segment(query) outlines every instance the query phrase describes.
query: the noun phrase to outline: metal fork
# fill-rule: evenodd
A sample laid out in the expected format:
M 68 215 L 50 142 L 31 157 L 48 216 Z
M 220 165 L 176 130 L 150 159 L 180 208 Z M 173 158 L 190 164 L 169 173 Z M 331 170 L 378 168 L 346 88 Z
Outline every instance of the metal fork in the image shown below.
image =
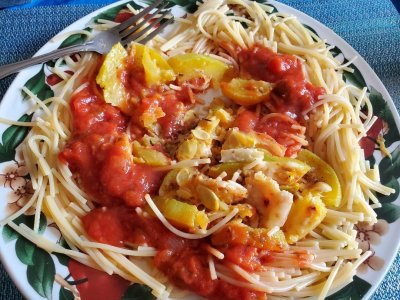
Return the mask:
M 90 40 L 84 44 L 74 45 L 53 51 L 49 53 L 18 62 L 0 66 L 0 79 L 10 75 L 30 66 L 42 63 L 71 54 L 79 52 L 96 52 L 102 54 L 108 53 L 114 44 L 119 42 L 124 46 L 134 41 L 144 44 L 158 34 L 168 25 L 173 22 L 173 15 L 168 11 L 161 12 L 168 4 L 168 0 L 156 0 L 155 2 L 127 20 L 108 30 L 97 34 Z M 146 36 L 144 35 L 153 28 L 156 28 Z M 156 8 L 157 8 L 153 13 L 149 13 Z M 160 12 L 162 14 L 157 17 Z M 165 19 L 167 20 L 160 24 Z

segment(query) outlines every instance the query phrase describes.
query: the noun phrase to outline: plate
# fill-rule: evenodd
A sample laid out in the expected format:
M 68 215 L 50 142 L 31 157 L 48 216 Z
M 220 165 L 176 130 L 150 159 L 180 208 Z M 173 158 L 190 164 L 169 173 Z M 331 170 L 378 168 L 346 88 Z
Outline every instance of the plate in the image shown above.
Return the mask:
M 400 200 L 399 196 L 400 158 L 400 120 L 392 100 L 382 83 L 374 72 L 355 50 L 332 31 L 314 19 L 292 8 L 274 1 L 268 1 L 277 11 L 296 15 L 301 22 L 330 44 L 335 46 L 330 52 L 344 60 L 358 57 L 351 65 L 355 73 L 344 72 L 345 81 L 360 87 L 367 86 L 374 109 L 374 114 L 379 118 L 363 142 L 366 156 L 369 161 L 379 165 L 382 182 L 394 188 L 397 192 L 390 196 L 379 196 L 383 208 L 377 209 L 379 221 L 375 226 L 361 225 L 357 227 L 357 238 L 361 244 L 363 250 L 372 250 L 373 254 L 360 268 L 352 283 L 333 295 L 329 299 L 345 298 L 358 299 L 368 299 L 372 295 L 387 271 L 397 252 L 400 241 Z M 71 284 L 85 285 L 85 294 L 100 295 L 106 299 L 119 294 L 125 299 L 152 299 L 146 286 L 135 284 L 130 286 L 118 278 L 80 265 L 65 256 L 47 253 L 19 235 L 7 225 L 0 229 L 0 254 L 3 264 L 23 295 L 30 299 L 73 299 L 72 293 L 60 286 L 59 281 L 62 277 Z M 26 170 L 20 161 L 18 147 L 27 132 L 26 128 L 0 124 L 0 131 L 0 209 L 1 219 L 24 204 L 27 198 L 32 192 Z M 20 88 L 26 87 L 43 100 L 53 94 L 52 87 L 60 79 L 49 71 L 50 63 L 26 69 L 18 75 L 5 95 L 0 106 L 0 117 L 16 120 L 27 121 L 32 117 L 26 114 L 29 106 Z M 60 33 L 61 34 L 86 28 L 88 24 L 101 19 L 114 20 L 125 6 L 127 1 L 120 1 L 96 11 L 75 22 Z M 38 51 L 37 55 L 45 53 L 57 48 L 85 41 L 86 36 L 79 32 L 63 40 L 49 42 Z M 39 231 L 62 245 L 64 241 L 54 223 L 43 216 Z M 171 1 L 170 7 L 175 15 L 181 16 L 196 9 L 195 1 Z M 378 133 L 382 133 L 392 157 L 383 157 L 375 148 Z M 18 218 L 16 222 L 32 226 L 33 216 L 28 213 Z M 130 1 L 132 6 L 144 6 L 151 1 Z M 174 3 L 184 3 L 183 7 Z

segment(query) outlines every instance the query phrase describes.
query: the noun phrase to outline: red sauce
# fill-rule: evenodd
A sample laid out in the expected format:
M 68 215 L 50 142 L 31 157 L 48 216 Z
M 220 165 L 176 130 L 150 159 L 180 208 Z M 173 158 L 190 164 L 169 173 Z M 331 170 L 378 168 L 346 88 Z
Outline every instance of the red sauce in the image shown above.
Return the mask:
M 122 11 L 118 13 L 114 19 L 115 22 L 120 23 L 121 23 L 129 19 L 129 18 L 133 16 L 134 15 L 130 12 L 124 12 Z
M 139 102 L 141 97 L 144 96 L 142 92 L 146 89 L 145 76 L 144 69 L 136 64 L 134 60 L 134 53 L 131 53 L 127 58 L 125 65 L 119 77 L 124 86 L 126 91 L 130 94 L 130 97 L 136 99 L 131 99 L 131 102 L 135 103 Z
M 172 138 L 183 128 L 183 117 L 188 108 L 184 103 L 186 99 L 184 92 L 174 92 L 166 94 L 159 93 L 155 91 L 143 98 L 134 107 L 131 118 L 130 129 L 131 135 L 133 139 L 141 138 L 147 131 L 143 126 L 143 121 L 142 117 L 144 113 L 149 114 L 154 114 L 158 108 L 166 115 L 157 119 L 157 122 L 160 126 L 161 134 L 166 138 Z
M 301 62 L 295 57 L 291 55 L 279 54 L 275 53 L 268 48 L 261 46 L 254 46 L 254 47 L 244 50 L 239 53 L 239 58 L 240 70 L 243 75 L 249 75 L 252 79 L 262 80 L 274 83 L 284 79 L 292 79 L 298 81 L 304 80 L 304 75 L 303 75 Z
M 234 127 L 240 128 L 238 129 L 247 133 L 255 129 L 256 126 L 259 120 L 259 116 L 254 112 L 249 110 L 243 110 L 242 112 L 238 114 L 234 122 Z
M 258 248 L 242 245 L 231 245 L 230 247 L 223 250 L 224 255 L 226 259 L 234 264 L 239 266 L 244 269 L 251 272 L 258 270 L 261 266 L 261 262 Z
M 242 76 L 274 83 L 276 83 L 276 87 L 272 91 L 270 98 L 265 104 L 272 112 L 286 113 L 295 119 L 301 119 L 301 113 L 318 100 L 318 96 L 325 94 L 324 88 L 316 87 L 306 81 L 303 72 L 301 62 L 294 55 L 278 54 L 268 48 L 261 46 L 255 46 L 239 53 L 239 57 L 240 71 Z
M 131 132 L 134 138 L 140 138 L 147 132 L 143 126 L 143 122 L 140 118 L 145 111 L 154 111 L 156 107 L 160 107 L 166 115 L 156 120 L 160 126 L 162 135 L 167 138 L 171 138 L 179 132 L 182 128 L 184 114 L 188 108 L 186 104 L 191 104 L 191 99 L 188 88 L 184 87 L 181 91 L 165 90 L 165 86 L 154 86 L 150 87 L 146 86 L 144 68 L 138 67 L 134 60 L 132 53 L 127 59 L 125 67 L 119 76 L 130 96 L 132 105 L 131 110 Z
M 310 82 L 306 81 L 303 72 L 301 62 L 294 55 L 278 54 L 268 48 L 261 46 L 255 46 L 246 50 L 238 50 L 239 63 L 241 76 L 258 80 L 262 80 L 276 84 L 264 104 L 273 114 L 269 114 L 261 118 L 251 110 L 242 111 L 237 117 L 234 124 L 241 130 L 247 132 L 252 130 L 270 135 L 279 143 L 287 148 L 285 156 L 293 156 L 301 149 L 301 145 L 293 136 L 302 136 L 304 132 L 299 123 L 303 122 L 302 113 L 309 108 L 317 101 L 319 96 L 325 94 L 324 88 L 313 86 Z
M 88 85 L 80 91 L 72 96 L 70 103 L 73 120 L 73 137 L 59 156 L 62 161 L 68 164 L 72 172 L 77 175 L 79 181 L 85 191 L 98 203 L 105 206 L 118 205 L 124 203 L 129 206 L 142 206 L 144 202 L 143 198 L 146 193 L 154 193 L 158 189 L 165 172 L 155 172 L 152 167 L 132 163 L 131 155 L 125 144 L 120 141 L 125 135 L 129 119 L 117 108 L 105 102 L 94 81 L 94 77 L 88 77 Z
M 172 93 L 163 96 L 163 101 L 161 101 L 160 105 L 165 114 L 164 118 L 160 118 L 158 122 L 160 124 L 164 137 L 172 137 L 176 133 L 182 128 L 182 123 L 185 111 L 188 110 L 184 103 L 182 97 L 185 97 L 184 93 Z
M 170 138 L 177 134 L 182 127 L 182 118 L 187 108 L 193 101 L 193 92 L 185 86 L 181 91 L 166 91 L 164 87 L 146 87 L 143 70 L 136 67 L 132 60 L 127 60 L 125 69 L 121 72 L 120 77 L 130 96 L 130 113 L 124 114 L 118 109 L 105 103 L 101 93 L 94 80 L 94 73 L 87 78 L 88 85 L 73 96 L 70 103 L 73 119 L 73 136 L 66 147 L 60 154 L 60 159 L 68 165 L 81 184 L 83 189 L 100 205 L 82 218 L 84 227 L 90 238 L 96 241 L 122 247 L 128 242 L 138 245 L 148 244 L 159 250 L 154 259 L 154 265 L 165 274 L 177 286 L 194 292 L 210 299 L 266 299 L 265 294 L 232 285 L 219 279 L 211 281 L 205 247 L 207 240 L 200 241 L 183 239 L 170 232 L 155 218 L 138 215 L 134 208 L 145 204 L 143 199 L 146 193 L 155 193 L 158 189 L 164 174 L 151 167 L 133 163 L 129 147 L 124 142 L 127 138 L 126 132 L 130 132 L 129 138 L 133 140 L 141 137 L 148 132 L 143 125 L 143 113 L 155 111 L 161 108 L 165 115 L 157 119 L 164 137 Z M 304 109 L 309 108 L 324 91 L 305 81 L 299 61 L 294 56 L 275 54 L 267 48 L 257 46 L 239 53 L 241 75 L 276 83 L 267 106 L 273 112 L 277 112 L 271 117 L 261 117 L 250 110 L 244 110 L 234 122 L 239 129 L 247 132 L 252 130 L 270 135 L 279 143 L 287 147 L 286 155 L 294 155 L 299 145 L 287 135 L 301 133 L 292 125 L 299 125 L 294 119 L 299 117 Z M 262 255 L 254 247 L 236 246 L 223 249 L 226 261 L 236 264 L 249 271 L 257 270 L 269 257 L 267 252 Z
M 285 155 L 290 157 L 300 151 L 302 146 L 293 136 L 302 137 L 305 132 L 305 127 L 303 127 L 293 119 L 286 115 L 279 113 L 272 113 L 274 114 L 269 114 L 260 118 L 255 128 L 255 131 L 265 133 L 272 137 L 280 144 L 286 147 Z
M 294 119 L 298 120 L 302 120 L 302 112 L 309 108 L 317 101 L 319 96 L 325 94 L 324 88 L 319 87 L 315 87 L 310 83 L 304 80 L 298 81 L 291 79 L 287 79 L 279 81 L 271 93 L 269 102 L 265 105 L 273 112 L 285 113 Z
M 249 132 L 254 131 L 259 133 L 263 133 L 268 135 L 275 139 L 278 143 L 286 147 L 285 155 L 290 157 L 297 153 L 301 148 L 301 144 L 295 139 L 293 139 L 293 135 L 298 136 L 302 136 L 306 130 L 296 121 L 285 114 L 277 113 L 273 113 L 261 116 L 250 110 L 245 110 L 238 114 L 234 122 L 234 126 L 238 127 L 240 131 Z
M 184 289 L 189 289 L 202 296 L 211 299 L 266 299 L 265 295 L 229 284 L 219 279 L 215 280 L 211 279 L 207 260 L 208 252 L 203 248 L 205 241 L 191 240 L 183 239 L 170 232 L 155 218 L 138 215 L 135 210 L 124 207 L 115 207 L 95 209 L 82 218 L 83 223 L 86 230 L 91 238 L 97 241 L 114 245 L 119 246 L 123 245 L 123 241 L 129 242 L 140 245 L 145 243 L 158 249 L 159 250 L 154 259 L 154 265 L 160 270 L 167 275 L 170 280 L 177 286 Z M 248 255 L 242 257 L 242 263 L 246 261 Z M 236 254 L 241 255 L 238 251 Z
M 83 225 L 90 238 L 96 241 L 122 247 L 127 242 L 139 245 L 147 244 L 160 250 L 154 258 L 154 265 L 166 274 L 174 284 L 182 288 L 191 290 L 202 296 L 212 299 L 265 299 L 265 295 L 229 284 L 221 280 L 211 280 L 207 259 L 208 255 L 201 242 L 183 239 L 170 232 L 155 218 L 139 216 L 133 208 L 144 204 L 144 194 L 156 192 L 165 173 L 156 171 L 151 167 L 133 163 L 129 147 L 125 141 L 127 137 L 126 133 L 129 126 L 133 139 L 141 137 L 146 131 L 139 120 L 144 112 L 159 107 L 167 114 L 158 120 L 164 136 L 170 137 L 179 131 L 183 114 L 190 99 L 189 90 L 185 88 L 178 92 L 166 93 L 156 89 L 143 89 L 143 74 L 137 73 L 137 78 L 127 73 L 121 74 L 130 90 L 131 96 L 141 96 L 139 101 L 135 104 L 131 116 L 124 115 L 119 109 L 105 102 L 95 82 L 93 72 L 87 79 L 88 85 L 82 89 L 72 97 L 70 103 L 73 120 L 73 136 L 58 158 L 68 164 L 70 169 L 78 179 L 82 187 L 100 206 L 89 213 L 82 218 Z M 146 93 L 146 97 L 141 97 L 142 93 Z
M 77 93 L 73 95 L 70 101 L 70 106 L 73 117 L 73 132 L 74 136 L 90 134 L 111 135 L 121 133 L 126 131 L 127 119 L 118 108 L 104 102 L 103 97 L 96 84 L 91 79 L 87 79 L 88 85 Z

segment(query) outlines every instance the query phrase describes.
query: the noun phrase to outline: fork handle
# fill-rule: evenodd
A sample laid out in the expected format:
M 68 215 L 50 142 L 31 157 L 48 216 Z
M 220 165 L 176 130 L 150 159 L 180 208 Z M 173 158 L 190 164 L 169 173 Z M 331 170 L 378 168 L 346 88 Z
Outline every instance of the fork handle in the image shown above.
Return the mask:
M 92 42 L 87 43 L 78 45 L 74 45 L 59 49 L 53 51 L 39 56 L 34 57 L 14 63 L 4 65 L 0 66 L 0 79 L 4 78 L 23 69 L 34 65 L 39 64 L 68 55 L 79 52 L 88 51 L 95 51 Z

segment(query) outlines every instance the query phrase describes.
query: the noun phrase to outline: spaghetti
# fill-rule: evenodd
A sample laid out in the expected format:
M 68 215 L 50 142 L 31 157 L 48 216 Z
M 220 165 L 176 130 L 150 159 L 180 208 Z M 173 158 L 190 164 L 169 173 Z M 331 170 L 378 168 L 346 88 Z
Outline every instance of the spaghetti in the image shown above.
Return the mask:
M 203 296 L 216 299 L 221 296 L 256 298 L 271 294 L 271 299 L 301 297 L 325 298 L 350 282 L 358 267 L 371 253 L 358 249 L 354 226 L 359 222 L 378 222 L 370 202 L 379 207 L 375 192 L 387 195 L 394 191 L 379 183 L 378 169 L 366 162 L 358 143 L 375 121 L 367 92 L 348 85 L 343 81 L 342 73 L 351 63 L 343 64 L 331 55 L 325 42 L 304 26 L 293 16 L 275 12 L 268 5 L 245 0 L 204 1 L 195 13 L 180 21 L 167 37 L 158 37 L 149 43 L 150 49 L 133 45 L 126 55 L 137 60 L 140 50 L 144 61 L 147 54 L 160 66 L 164 59 L 155 49 L 172 58 L 190 53 L 205 55 L 216 65 L 226 66 L 235 76 L 220 78 L 223 94 L 229 96 L 229 85 L 238 77 L 230 102 L 216 100 L 202 105 L 200 92 L 218 87 L 219 83 L 203 69 L 195 81 L 172 78 L 164 68 L 157 79 L 168 83 L 145 96 L 132 93 L 132 82 L 148 93 L 144 82 L 155 79 L 136 66 L 127 64 L 122 82 L 125 87 L 130 86 L 130 97 L 140 99 L 132 106 L 104 100 L 93 79 L 102 73 L 96 58 L 88 54 L 80 56 L 78 63 L 67 57 L 65 67 L 56 61 L 53 71 L 63 80 L 57 87 L 56 96 L 41 102 L 31 91 L 23 89 L 39 111 L 31 123 L 5 121 L 9 124 L 32 127 L 21 148 L 35 193 L 22 209 L 0 223 L 9 225 L 23 236 L 49 252 L 63 253 L 84 264 L 149 286 L 157 298 L 174 297 L 174 285 L 191 290 Z M 40 211 L 55 221 L 71 250 L 59 246 L 38 234 Z M 34 229 L 12 221 L 32 207 L 36 208 Z M 83 111 L 98 111 L 106 115 L 97 128 L 77 120 L 88 117 Z M 190 272 L 198 271 L 196 280 L 178 272 L 189 267 L 172 261 L 167 255 L 195 264 Z M 283 69 L 263 73 L 254 71 L 267 60 L 277 64 L 283 60 Z M 106 236 L 107 228 L 96 229 L 104 215 L 113 220 L 111 235 L 118 236 L 116 241 Z M 302 93 L 295 102 L 284 93 L 299 85 Z M 117 170 L 114 158 L 127 149 L 124 165 Z M 131 178 L 127 188 L 123 188 L 118 171 Z M 79 161 L 101 157 L 102 165 L 89 161 L 87 169 Z M 135 235 L 119 234 L 122 221 Z M 251 82 L 244 95 L 237 94 L 244 82 Z M 97 152 L 84 158 L 76 156 L 92 148 Z M 171 280 L 165 281 L 154 268 L 153 264 Z M 108 28 L 117 24 L 104 20 L 101 27 Z M 305 217 L 299 224 L 290 214 Z M 304 209 L 312 208 L 312 217 L 307 217 Z M 139 191 L 136 187 L 144 182 L 147 186 Z M 170 245 L 166 238 L 184 246 Z M 122 210 L 123 205 L 137 209 Z M 238 105 L 256 99 L 256 103 Z M 130 74 L 144 77 L 140 81 Z

